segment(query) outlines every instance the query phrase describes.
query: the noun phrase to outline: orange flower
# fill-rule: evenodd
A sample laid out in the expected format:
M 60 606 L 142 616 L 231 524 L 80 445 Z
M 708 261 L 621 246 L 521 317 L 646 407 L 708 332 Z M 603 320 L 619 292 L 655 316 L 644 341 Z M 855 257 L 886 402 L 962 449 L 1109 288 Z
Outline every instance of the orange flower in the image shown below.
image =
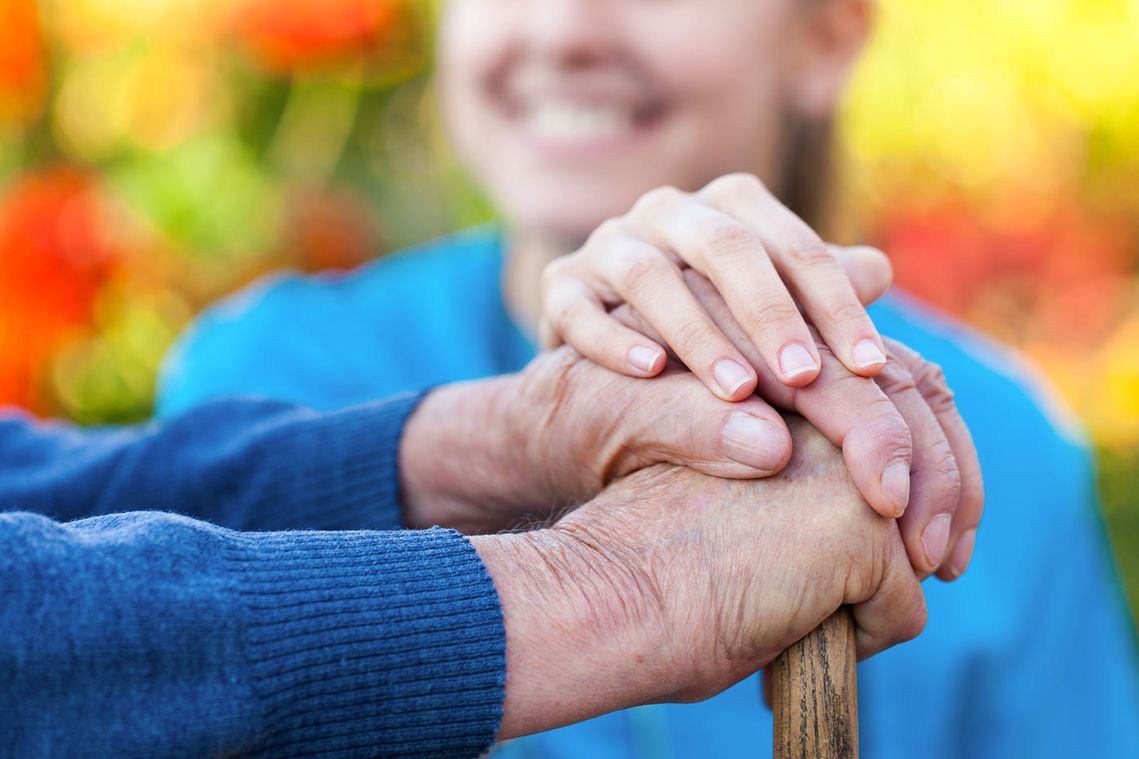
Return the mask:
M 878 240 L 894 261 L 897 282 L 941 309 L 963 317 L 1006 340 L 1019 343 L 1027 339 L 1048 341 L 1074 347 L 1104 338 L 1119 317 L 1125 294 L 1130 285 L 1129 254 L 1136 240 L 1124 226 L 1097 219 L 1078 208 L 1064 209 L 1016 230 L 987 223 L 963 201 L 931 209 L 896 210 L 881 222 Z
M 381 49 L 390 38 L 399 18 L 399 3 L 394 0 L 295 0 L 285 3 L 274 0 L 246 0 L 234 17 L 234 33 L 265 68 L 282 73 L 334 64 L 370 55 Z
M 7 123 L 26 124 L 41 114 L 47 90 L 45 55 L 36 0 L 0 0 L 0 26 L 3 42 L 0 46 L 0 125 Z

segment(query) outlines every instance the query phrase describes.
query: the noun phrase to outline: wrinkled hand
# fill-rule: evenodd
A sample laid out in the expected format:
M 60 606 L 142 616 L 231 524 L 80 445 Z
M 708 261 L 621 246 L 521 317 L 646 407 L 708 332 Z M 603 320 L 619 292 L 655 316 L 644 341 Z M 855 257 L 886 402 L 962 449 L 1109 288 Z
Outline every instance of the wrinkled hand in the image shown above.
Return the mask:
M 655 463 L 677 463 L 720 478 L 751 478 L 767 476 L 781 470 L 790 455 L 790 437 L 782 417 L 758 396 L 734 404 L 711 396 L 691 373 L 674 367 L 651 383 L 612 373 L 565 347 L 539 356 L 519 374 L 443 387 L 431 392 L 408 421 L 400 447 L 404 523 L 410 527 L 447 525 L 468 533 L 493 531 L 545 519 L 565 508 L 589 500 L 615 479 Z
M 758 670 L 842 605 L 852 605 L 860 658 L 917 635 L 925 621 L 924 598 L 901 541 L 896 523 L 869 510 L 851 481 L 840 452 L 807 424 L 793 417 L 794 454 L 784 472 L 764 480 L 727 480 L 708 477 L 684 468 L 654 466 L 622 480 L 550 528 L 522 534 L 476 537 L 472 542 L 488 566 L 502 601 L 507 633 L 507 693 L 501 738 L 530 733 L 651 700 L 692 701 L 709 697 Z
M 977 452 L 939 367 L 897 341 L 885 340 L 889 361 L 879 377 L 870 379 L 851 374 L 823 344 L 818 345 L 823 367 L 816 381 L 804 388 L 790 388 L 762 367 L 755 350 L 713 284 L 693 271 L 685 272 L 685 282 L 725 334 L 759 369 L 757 393 L 775 407 L 802 415 L 836 445 L 841 446 L 854 482 L 868 502 L 883 516 L 901 516 L 899 527 L 913 565 L 922 577 L 935 572 L 946 581 L 960 576 L 968 566 L 983 509 L 984 493 Z M 624 307 L 613 314 L 638 331 L 652 329 L 636 312 Z

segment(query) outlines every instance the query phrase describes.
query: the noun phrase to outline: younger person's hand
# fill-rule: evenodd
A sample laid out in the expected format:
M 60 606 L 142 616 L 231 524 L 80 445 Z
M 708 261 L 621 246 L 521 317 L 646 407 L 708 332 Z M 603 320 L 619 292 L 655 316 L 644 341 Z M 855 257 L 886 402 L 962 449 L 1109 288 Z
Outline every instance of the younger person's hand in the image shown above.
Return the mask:
M 891 270 L 885 255 L 871 248 L 842 249 L 826 245 L 811 228 L 777 200 L 754 176 L 735 174 L 718 179 L 695 194 L 664 187 L 645 194 L 628 214 L 603 223 L 577 252 L 553 261 L 544 272 L 542 338 L 547 348 L 565 342 L 600 365 L 629 376 L 650 378 L 665 368 L 667 347 L 720 398 L 736 401 L 750 396 L 757 386 L 756 368 L 719 328 L 685 285 L 682 273 L 688 267 L 708 278 L 722 295 L 767 369 L 788 387 L 808 386 L 821 372 L 820 353 L 807 321 L 816 327 L 826 345 L 850 372 L 867 378 L 877 375 L 886 363 L 885 347 L 863 306 L 877 299 L 890 286 Z M 625 302 L 634 308 L 663 340 L 663 345 L 619 323 L 607 311 Z
M 851 477 L 868 503 L 884 517 L 900 517 L 900 530 L 915 570 L 923 577 L 934 572 L 947 581 L 960 576 L 968 566 L 984 503 L 983 481 L 976 449 L 938 367 L 903 345 L 887 338 L 885 342 L 891 362 L 873 380 L 853 375 L 843 367 L 824 345 L 820 349 L 823 365 L 819 379 L 806 388 L 788 388 L 764 366 L 759 372 L 757 394 L 776 408 L 801 414 L 835 445 L 841 446 Z M 756 351 L 714 285 L 693 271 L 685 271 L 683 280 L 720 330 L 749 358 L 758 362 Z M 654 332 L 634 310 L 622 306 L 613 315 L 634 330 L 652 336 Z

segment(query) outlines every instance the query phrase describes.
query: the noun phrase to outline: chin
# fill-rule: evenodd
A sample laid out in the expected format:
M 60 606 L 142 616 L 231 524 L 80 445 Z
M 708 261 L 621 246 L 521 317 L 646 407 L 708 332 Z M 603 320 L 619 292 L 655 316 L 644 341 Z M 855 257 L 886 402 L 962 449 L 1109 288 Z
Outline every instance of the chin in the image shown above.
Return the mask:
M 553 185 L 547 182 L 522 183 L 527 191 L 502 198 L 499 205 L 508 224 L 517 229 L 537 234 L 573 248 L 579 247 L 597 227 L 607 220 L 627 213 L 645 190 L 613 186 L 619 183 L 596 180 L 585 183 L 572 182 Z
M 606 211 L 603 206 L 569 205 L 557 203 L 546 204 L 531 204 L 526 208 L 507 216 L 507 220 L 516 228 L 534 233 L 557 244 L 573 249 L 581 246 L 595 229 L 604 221 L 615 216 L 620 215 L 620 211 Z

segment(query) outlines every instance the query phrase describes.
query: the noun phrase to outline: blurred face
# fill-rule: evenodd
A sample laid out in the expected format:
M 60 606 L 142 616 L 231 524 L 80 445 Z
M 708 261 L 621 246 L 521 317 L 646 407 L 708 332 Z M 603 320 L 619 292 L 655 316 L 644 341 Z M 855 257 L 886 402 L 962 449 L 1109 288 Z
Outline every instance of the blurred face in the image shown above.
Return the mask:
M 643 192 L 667 183 L 690 191 L 725 173 L 751 170 L 771 183 L 794 76 L 804 0 L 449 0 L 440 34 L 440 90 L 447 127 L 460 155 L 513 227 L 577 243 L 605 219 L 626 212 Z

